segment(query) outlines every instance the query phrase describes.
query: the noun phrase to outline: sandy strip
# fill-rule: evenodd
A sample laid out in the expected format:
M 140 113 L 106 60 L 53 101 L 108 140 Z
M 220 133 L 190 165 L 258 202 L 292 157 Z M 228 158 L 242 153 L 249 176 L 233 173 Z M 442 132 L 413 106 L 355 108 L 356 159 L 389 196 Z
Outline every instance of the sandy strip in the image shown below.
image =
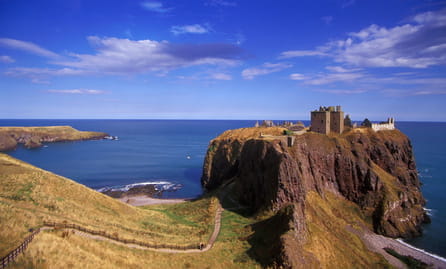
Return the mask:
M 132 196 L 125 196 L 117 199 L 125 203 L 135 206 L 153 205 L 158 204 L 173 204 L 180 203 L 191 200 L 189 199 L 162 199 L 152 198 L 145 195 L 134 195 Z

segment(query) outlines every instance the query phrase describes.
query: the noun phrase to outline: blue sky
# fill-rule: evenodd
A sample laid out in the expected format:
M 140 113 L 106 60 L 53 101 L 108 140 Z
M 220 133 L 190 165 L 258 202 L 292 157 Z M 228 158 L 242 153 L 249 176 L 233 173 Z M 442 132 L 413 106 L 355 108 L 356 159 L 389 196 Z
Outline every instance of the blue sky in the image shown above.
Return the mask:
M 446 5 L 444 1 L 381 0 L 273 1 L 220 0 L 184 1 L 146 1 L 44 0 L 38 1 L 0 0 L 0 118 L 121 118 L 156 119 L 309 119 L 309 111 L 324 105 L 339 105 L 357 121 L 365 117 L 379 121 L 393 115 L 397 120 L 446 121 Z

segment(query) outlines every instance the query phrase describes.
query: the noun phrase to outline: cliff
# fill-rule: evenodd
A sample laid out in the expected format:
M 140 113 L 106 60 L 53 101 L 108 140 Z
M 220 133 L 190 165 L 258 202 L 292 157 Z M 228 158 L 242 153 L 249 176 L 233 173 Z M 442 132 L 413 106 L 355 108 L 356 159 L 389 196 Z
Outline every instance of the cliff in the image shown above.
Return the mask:
M 315 195 L 328 202 L 329 210 L 357 212 L 349 205 L 342 208 L 334 208 L 334 204 L 343 205 L 350 203 L 359 213 L 352 213 L 353 217 L 346 217 L 346 222 L 362 223 L 358 229 L 362 231 L 370 229 L 379 234 L 391 237 L 407 237 L 418 236 L 421 232 L 420 225 L 429 219 L 423 209 L 425 201 L 420 191 L 420 186 L 410 140 L 398 130 L 375 132 L 370 129 L 360 129 L 333 136 L 311 133 L 295 136 L 294 144 L 289 148 L 284 137 L 279 136 L 281 130 L 277 128 L 248 128 L 228 131 L 211 141 L 205 161 L 202 179 L 203 186 L 208 190 L 217 189 L 223 182 L 232 182 L 234 196 L 240 203 L 249 207 L 252 213 L 261 215 L 265 212 L 282 212 L 285 207 L 294 204 L 292 216 L 294 239 L 282 241 L 281 258 L 287 253 L 286 242 L 296 241 L 298 246 L 307 246 L 314 238 L 315 234 L 310 229 L 320 216 L 314 213 L 318 206 L 310 203 L 315 200 Z M 313 263 L 320 264 L 320 259 L 316 259 L 313 253 L 303 253 L 301 257 L 310 257 Z M 287 259 L 274 262 L 282 264 L 292 264 L 294 259 Z M 327 233 L 336 228 L 327 228 Z M 307 199 L 309 194 L 314 199 Z M 334 226 L 334 221 L 327 227 Z M 340 199 L 346 202 L 336 202 Z
M 52 142 L 73 141 L 95 139 L 103 139 L 108 134 L 100 132 L 79 131 L 69 126 L 50 126 L 48 127 L 0 127 L 0 151 L 6 151 L 15 149 L 18 144 L 23 144 L 29 148 L 34 148 L 42 146 L 42 143 L 47 142 Z

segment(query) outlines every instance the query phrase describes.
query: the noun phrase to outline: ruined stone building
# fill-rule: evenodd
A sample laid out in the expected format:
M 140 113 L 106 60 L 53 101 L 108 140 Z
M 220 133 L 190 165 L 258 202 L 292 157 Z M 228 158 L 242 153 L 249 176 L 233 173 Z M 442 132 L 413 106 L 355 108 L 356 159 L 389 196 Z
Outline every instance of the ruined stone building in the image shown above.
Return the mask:
M 324 134 L 335 133 L 341 134 L 344 129 L 344 113 L 341 109 L 341 106 L 330 106 L 328 107 L 321 107 L 317 110 L 311 112 L 311 126 L 310 131 Z
M 371 128 L 375 131 L 390 130 L 394 130 L 395 128 L 395 123 L 394 118 L 389 118 L 388 117 L 387 122 L 376 123 L 372 123 L 372 124 Z

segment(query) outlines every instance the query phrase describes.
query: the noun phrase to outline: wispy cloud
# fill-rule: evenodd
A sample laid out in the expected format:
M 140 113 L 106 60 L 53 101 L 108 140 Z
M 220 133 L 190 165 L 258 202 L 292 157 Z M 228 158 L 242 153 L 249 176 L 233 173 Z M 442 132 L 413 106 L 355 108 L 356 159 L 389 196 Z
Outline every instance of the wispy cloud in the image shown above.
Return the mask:
M 364 77 L 364 74 L 360 73 L 330 73 L 326 74 L 319 74 L 313 77 L 306 80 L 305 79 L 305 84 L 314 85 L 321 85 L 328 84 L 336 82 L 352 82 Z
M 0 46 L 8 47 L 8 48 L 20 50 L 25 51 L 29 53 L 49 58 L 57 58 L 60 56 L 59 55 L 49 50 L 43 48 L 33 43 L 14 39 L 6 38 L 0 38 Z
M 49 89 L 51 90 L 46 90 L 47 93 L 67 94 L 71 94 L 88 95 L 92 95 L 105 94 L 106 92 L 101 90 L 87 89 L 69 89 L 65 90 Z
M 297 73 L 294 73 L 290 75 L 290 79 L 293 80 L 303 80 L 307 79 L 305 75 Z
M 233 1 L 219 0 L 211 0 L 207 2 L 204 4 L 211 6 L 220 6 L 229 7 L 233 7 L 237 6 L 237 2 Z
M 363 89 L 317 89 L 314 91 L 328 93 L 332 94 L 343 95 L 360 94 L 367 92 L 367 90 Z
M 218 80 L 232 80 L 232 76 L 228 74 L 224 73 L 213 73 L 209 76 L 213 79 Z
M 325 68 L 330 71 L 338 73 L 349 73 L 358 71 L 361 69 L 355 68 L 356 69 L 347 68 L 340 66 L 326 66 Z
M 174 9 L 172 8 L 168 8 L 164 6 L 162 2 L 154 1 L 144 1 L 146 2 L 142 2 L 141 5 L 144 9 L 154 12 L 161 13 L 167 13 Z
M 347 38 L 330 42 L 313 50 L 300 50 L 286 51 L 281 54 L 279 58 L 289 58 L 307 56 L 322 56 L 331 57 L 338 62 L 361 67 L 395 67 L 426 68 L 432 66 L 446 64 L 446 40 L 443 33 L 446 31 L 446 9 L 437 11 L 421 13 L 413 17 L 409 23 L 399 26 L 389 28 L 379 26 L 374 24 L 357 32 L 349 33 Z
M 321 19 L 324 23 L 328 25 L 331 24 L 332 20 L 333 22 L 333 17 L 331 16 L 325 16 L 321 17 Z
M 244 52 L 240 47 L 232 44 L 217 43 L 205 44 L 173 44 L 166 41 L 140 40 L 134 40 L 114 38 L 103 38 L 91 36 L 87 39 L 96 51 L 96 54 L 80 54 L 72 53 L 66 58 L 62 60 L 52 61 L 52 64 L 60 66 L 60 68 L 32 68 L 22 67 L 9 69 L 4 73 L 11 76 L 26 77 L 33 79 L 44 77 L 56 76 L 100 74 L 107 75 L 127 75 L 154 72 L 160 74 L 164 74 L 171 70 L 186 67 L 204 65 L 227 66 L 234 66 L 239 64 L 240 60 L 243 56 Z
M 0 55 L 0 62 L 5 63 L 12 63 L 16 61 L 11 57 L 6 55 Z
M 172 26 L 170 30 L 174 35 L 189 34 L 204 34 L 209 32 L 209 27 L 198 24 L 194 24 L 192 25 Z
M 345 8 L 355 4 L 356 0 L 343 0 L 341 6 L 343 8 Z
M 287 63 L 264 63 L 262 66 L 258 67 L 244 69 L 242 72 L 242 77 L 245 79 L 251 80 L 260 75 L 264 75 L 276 72 L 292 67 L 292 65 Z
M 283 59 L 299 57 L 312 56 L 326 56 L 326 53 L 322 51 L 312 50 L 293 50 L 289 51 L 286 51 L 281 53 L 279 57 L 279 59 Z

